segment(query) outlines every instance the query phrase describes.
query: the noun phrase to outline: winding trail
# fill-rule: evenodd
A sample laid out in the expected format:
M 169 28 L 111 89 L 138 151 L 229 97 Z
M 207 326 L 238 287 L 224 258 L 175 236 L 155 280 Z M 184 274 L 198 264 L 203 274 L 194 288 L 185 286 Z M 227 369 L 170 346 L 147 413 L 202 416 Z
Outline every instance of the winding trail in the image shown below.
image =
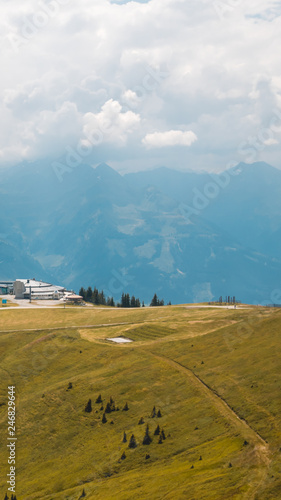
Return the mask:
M 154 353 L 150 352 L 153 357 L 169 365 L 185 375 L 198 390 L 208 399 L 209 399 L 216 408 L 227 421 L 231 423 L 234 428 L 238 431 L 240 435 L 250 443 L 254 445 L 253 453 L 257 467 L 257 476 L 252 485 L 251 490 L 246 493 L 245 500 L 255 500 L 257 494 L 261 488 L 267 476 L 269 467 L 271 460 L 271 454 L 268 443 L 243 419 L 240 418 L 224 399 L 220 397 L 217 393 L 202 380 L 190 369 L 180 363 L 162 355 L 158 355 Z

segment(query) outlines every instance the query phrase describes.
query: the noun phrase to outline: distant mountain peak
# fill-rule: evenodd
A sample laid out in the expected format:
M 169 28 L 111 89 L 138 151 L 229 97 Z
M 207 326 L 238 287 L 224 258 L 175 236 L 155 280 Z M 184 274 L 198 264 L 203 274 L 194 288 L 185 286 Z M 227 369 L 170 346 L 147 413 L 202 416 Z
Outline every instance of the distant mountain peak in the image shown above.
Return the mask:
M 107 178 L 107 179 L 115 177 L 115 178 L 120 177 L 121 177 L 119 173 L 111 167 L 105 163 L 102 163 L 100 164 L 94 168 L 95 171 L 98 176 L 102 176 L 103 179 Z

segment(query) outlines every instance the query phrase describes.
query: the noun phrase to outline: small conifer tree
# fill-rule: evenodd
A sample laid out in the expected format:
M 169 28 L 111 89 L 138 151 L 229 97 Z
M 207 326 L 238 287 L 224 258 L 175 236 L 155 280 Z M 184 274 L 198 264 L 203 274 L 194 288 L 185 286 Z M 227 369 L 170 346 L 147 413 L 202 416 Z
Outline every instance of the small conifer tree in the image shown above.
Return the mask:
M 9 500 L 9 497 L 7 496 L 7 492 L 4 499 L 5 500 Z
M 105 414 L 106 413 L 103 413 L 102 422 L 102 423 L 106 423 L 107 421 Z
M 102 400 L 101 393 L 97 398 L 95 402 L 98 404 L 102 403 Z
M 121 456 L 121 460 L 122 460 L 126 459 L 126 455 L 124 451 Z
M 129 409 L 127 402 L 126 402 L 123 408 L 123 411 L 128 411 Z
M 160 429 L 159 425 L 158 425 L 155 430 L 154 433 L 154 435 L 160 435 Z
M 85 407 L 85 412 L 86 412 L 90 413 L 92 410 L 91 400 L 90 398 L 86 406 Z
M 149 427 L 147 423 L 145 434 L 143 441 L 143 445 L 149 445 L 152 441 L 152 440 L 149 433 Z
M 151 415 L 151 416 L 153 419 L 156 415 L 156 409 L 154 405 Z
M 127 441 L 126 431 L 125 433 L 124 431 L 123 438 L 123 443 L 126 443 Z
M 163 428 L 161 431 L 161 436 L 162 440 L 165 440 L 166 438 L 165 433 Z
M 133 449 L 137 447 L 136 439 L 135 438 L 134 434 L 132 434 L 128 447 Z
M 111 406 L 109 402 L 108 402 L 106 406 L 105 413 L 111 413 L 112 409 L 111 411 Z
M 159 409 L 157 413 L 157 417 L 159 418 L 163 417 L 162 416 L 160 409 Z
M 144 420 L 143 417 L 141 417 L 138 423 L 138 425 L 140 425 L 144 424 Z

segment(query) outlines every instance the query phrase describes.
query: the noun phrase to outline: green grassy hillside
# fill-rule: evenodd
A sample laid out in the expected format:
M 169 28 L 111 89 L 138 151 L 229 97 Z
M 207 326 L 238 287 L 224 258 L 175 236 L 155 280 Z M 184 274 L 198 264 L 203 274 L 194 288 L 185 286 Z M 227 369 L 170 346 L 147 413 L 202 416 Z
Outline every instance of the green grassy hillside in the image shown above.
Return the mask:
M 16 494 L 18 500 L 78 500 L 84 490 L 87 500 L 158 500 L 203 500 L 250 499 L 254 500 L 281 499 L 281 434 L 280 361 L 281 310 L 253 307 L 235 309 L 170 307 L 133 310 L 87 308 L 4 310 L 0 312 L 0 371 L 1 375 L 0 408 L 1 469 L 0 499 L 4 498 L 7 489 L 6 476 L 8 472 L 7 431 L 7 385 L 16 385 L 17 416 L 17 481 Z M 134 340 L 131 344 L 118 345 L 106 339 L 121 335 Z M 105 414 L 107 422 L 103 423 L 102 418 L 111 396 L 116 410 Z M 143 444 L 147 423 L 152 441 L 149 445 Z M 162 442 L 154 432 L 158 426 L 165 431 Z M 133 433 L 136 440 L 136 449 L 127 447 Z M 89 398 L 92 402 L 92 412 L 84 412 Z M 154 406 L 162 415 L 151 416 Z M 100 393 L 104 402 L 95 403 Z M 129 410 L 122 410 L 127 402 Z M 126 432 L 127 442 L 122 441 Z

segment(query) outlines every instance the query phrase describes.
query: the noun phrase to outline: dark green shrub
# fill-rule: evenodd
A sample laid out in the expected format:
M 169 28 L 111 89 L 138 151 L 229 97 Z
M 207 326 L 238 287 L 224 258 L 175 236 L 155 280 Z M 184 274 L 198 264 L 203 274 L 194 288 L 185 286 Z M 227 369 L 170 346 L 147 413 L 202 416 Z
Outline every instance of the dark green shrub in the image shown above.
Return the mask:
M 91 400 L 90 398 L 86 406 L 85 407 L 85 412 L 89 412 L 89 414 L 92 410 Z

